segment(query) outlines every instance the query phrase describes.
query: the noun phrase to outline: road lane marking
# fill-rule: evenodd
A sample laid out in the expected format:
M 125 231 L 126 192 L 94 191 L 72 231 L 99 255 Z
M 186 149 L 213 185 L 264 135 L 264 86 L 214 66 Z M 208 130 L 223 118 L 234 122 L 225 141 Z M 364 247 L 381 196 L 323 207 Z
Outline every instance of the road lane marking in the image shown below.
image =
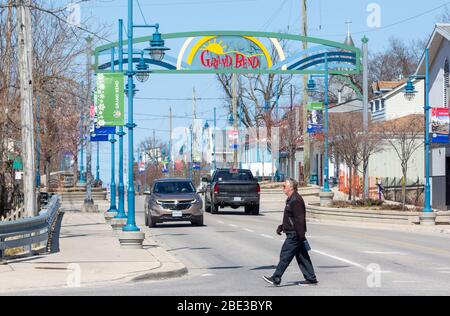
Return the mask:
M 260 236 L 267 238 L 274 239 L 274 237 L 264 234 L 260 234 Z
M 312 252 L 331 258 L 344 263 L 349 264 L 356 267 L 361 269 L 367 272 L 371 273 L 374 272 L 369 269 L 369 268 L 362 265 L 358 263 L 356 263 L 347 259 L 341 258 L 324 252 L 316 250 L 312 250 Z M 377 271 L 380 273 L 391 273 L 391 271 Z
M 254 233 L 256 231 L 250 230 L 252 229 L 245 228 L 244 230 L 251 233 Z
M 233 224 L 229 224 L 227 225 L 235 228 L 238 228 L 238 226 Z
M 361 252 L 365 254 L 380 255 L 399 255 L 403 256 L 408 254 L 405 253 L 399 252 L 390 252 L 374 251 L 363 251 Z
M 215 276 L 215 274 L 207 273 L 200 276 L 203 277 L 208 277 Z

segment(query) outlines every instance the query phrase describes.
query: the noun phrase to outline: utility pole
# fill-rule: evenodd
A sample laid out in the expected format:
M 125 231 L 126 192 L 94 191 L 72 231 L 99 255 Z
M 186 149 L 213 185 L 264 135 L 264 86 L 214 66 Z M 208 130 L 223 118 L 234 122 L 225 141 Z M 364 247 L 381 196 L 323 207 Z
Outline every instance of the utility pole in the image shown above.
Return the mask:
M 305 74 L 303 77 L 303 128 L 304 150 L 304 179 L 307 184 L 309 182 L 310 174 L 310 167 L 311 145 L 311 141 L 309 136 L 307 132 L 308 113 L 307 106 L 308 101 L 308 96 L 306 92 L 306 89 L 308 81 L 308 75 Z M 302 0 L 302 36 L 307 37 L 308 33 L 307 26 L 308 28 L 307 9 L 307 0 Z M 308 42 L 303 41 L 303 50 L 306 50 L 308 47 Z
M 234 72 L 232 75 L 232 100 L 233 122 L 233 133 L 238 133 L 237 132 L 238 127 L 237 108 L 237 76 Z M 238 160 L 237 141 L 237 135 L 233 134 L 233 168 L 238 168 Z
M 172 154 L 172 131 L 173 127 L 172 122 L 172 110 L 170 107 L 169 112 L 169 141 L 168 160 L 168 165 L 169 177 L 172 177 L 172 166 L 171 168 L 172 160 L 171 162 Z
M 369 104 L 368 97 L 368 40 L 365 36 L 362 40 L 362 46 L 363 68 L 363 122 L 364 134 L 367 135 L 369 126 L 368 109 L 368 102 Z M 369 199 L 369 168 L 367 168 L 364 179 L 364 199 Z M 367 150 L 366 146 L 365 144 L 364 151 Z
M 36 178 L 35 177 L 36 172 L 35 167 L 36 166 L 34 144 L 34 131 L 33 100 L 33 71 L 32 66 L 33 62 L 32 49 L 33 46 L 32 41 L 31 18 L 30 7 L 31 4 L 29 0 L 17 0 L 18 37 L 19 66 L 20 88 L 21 122 L 22 138 L 23 181 L 24 203 L 25 216 L 32 217 L 36 216 L 38 212 L 37 207 Z
M 91 66 L 92 38 L 87 36 L 86 40 L 87 44 L 86 51 L 86 58 L 87 56 L 86 65 L 87 77 L 86 98 L 85 103 L 86 101 L 85 110 L 89 113 L 88 120 L 88 125 L 86 139 L 86 172 L 87 176 L 86 195 L 83 207 L 83 210 L 87 212 L 94 212 L 95 210 L 94 202 L 92 196 L 92 185 L 93 181 L 92 170 L 92 145 L 90 139 L 90 131 L 93 124 L 93 117 L 89 114 L 91 114 L 90 108 L 92 103 L 92 98 L 91 94 L 92 88 L 92 68 Z
M 40 126 L 40 122 L 41 118 L 40 113 L 40 96 L 38 95 L 36 99 L 36 125 L 37 123 L 36 130 L 36 153 L 37 157 L 36 170 L 36 187 L 39 193 L 40 190 L 41 184 L 40 168 L 41 156 L 41 147 Z M 50 188 L 47 188 L 47 192 L 48 190 Z
M 195 128 L 196 124 L 196 116 L 197 104 L 196 91 L 194 86 L 193 91 L 193 119 L 191 129 L 191 163 L 190 168 L 191 180 L 193 180 L 196 175 L 193 168 L 194 166 L 194 161 L 196 157 L 196 155 L 194 155 L 194 150 L 196 149 L 197 137 Z
M 155 129 L 153 129 L 153 163 L 155 167 L 158 165 L 158 157 L 156 141 L 155 133 Z

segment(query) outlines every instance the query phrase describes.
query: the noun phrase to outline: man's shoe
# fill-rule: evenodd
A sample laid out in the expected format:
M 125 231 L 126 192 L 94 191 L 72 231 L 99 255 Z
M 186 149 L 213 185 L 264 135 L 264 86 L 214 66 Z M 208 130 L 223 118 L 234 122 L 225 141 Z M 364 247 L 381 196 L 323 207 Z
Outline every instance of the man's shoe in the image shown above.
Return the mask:
M 281 281 L 279 280 L 277 280 L 272 277 L 263 276 L 263 279 L 268 283 L 272 285 L 276 286 L 280 285 Z
M 319 282 L 316 280 L 304 280 L 306 281 L 301 281 L 300 280 L 299 285 L 303 286 L 307 286 L 309 285 L 313 286 L 318 285 Z

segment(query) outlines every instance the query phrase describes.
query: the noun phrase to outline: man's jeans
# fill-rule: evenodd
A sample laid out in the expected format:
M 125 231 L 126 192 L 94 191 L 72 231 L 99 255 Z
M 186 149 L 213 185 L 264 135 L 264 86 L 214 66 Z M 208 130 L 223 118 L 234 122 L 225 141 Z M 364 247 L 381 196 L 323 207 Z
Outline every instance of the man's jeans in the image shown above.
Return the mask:
M 288 267 L 294 257 L 295 257 L 298 263 L 300 269 L 303 274 L 305 279 L 309 281 L 315 282 L 316 280 L 315 272 L 309 255 L 303 242 L 299 240 L 295 232 L 287 232 L 286 235 L 287 237 L 282 247 L 280 255 L 280 261 L 273 276 L 274 279 L 280 281 L 285 271 Z

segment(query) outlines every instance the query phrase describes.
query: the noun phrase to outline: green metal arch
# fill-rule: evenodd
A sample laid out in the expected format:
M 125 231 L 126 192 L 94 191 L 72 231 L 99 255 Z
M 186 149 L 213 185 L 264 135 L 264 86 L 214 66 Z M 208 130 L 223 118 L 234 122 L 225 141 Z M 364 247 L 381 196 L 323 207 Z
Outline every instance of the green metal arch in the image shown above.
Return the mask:
M 198 31 L 196 32 L 184 32 L 163 34 L 162 38 L 166 40 L 171 39 L 210 36 L 250 36 L 260 38 L 274 38 L 282 40 L 289 40 L 301 42 L 306 42 L 343 50 L 350 52 L 354 52 L 356 56 L 356 69 L 352 70 L 330 70 L 330 74 L 340 75 L 353 74 L 359 74 L 361 71 L 361 49 L 341 43 L 323 39 L 298 35 L 281 33 L 267 32 L 237 31 Z M 233 73 L 254 74 L 323 74 L 326 72 L 322 70 L 271 70 L 232 70 Z M 229 70 L 168 70 L 154 69 L 151 73 L 161 73 L 196 74 L 204 74 L 231 73 Z M 97 73 L 103 72 L 107 73 L 111 71 L 100 71 L 97 69 L 99 62 L 100 53 L 118 47 L 118 42 L 103 45 L 96 48 L 93 53 L 95 61 L 93 66 Z M 151 40 L 151 36 L 146 36 L 133 39 L 133 44 L 148 42 Z M 124 47 L 128 44 L 128 40 L 124 40 Z
M 189 32 L 169 33 L 161 35 L 163 39 L 170 39 L 194 37 L 207 36 L 247 36 L 282 39 L 305 42 L 313 43 L 355 52 L 359 55 L 362 51 L 358 48 L 341 43 L 314 37 L 307 37 L 299 35 L 270 32 L 232 31 L 198 31 L 196 32 Z M 112 48 L 118 47 L 118 41 L 113 43 L 100 46 L 95 49 L 94 53 L 97 53 L 108 50 Z M 135 44 L 151 41 L 151 36 L 145 36 L 143 37 L 136 38 L 132 41 Z M 124 45 L 128 44 L 128 40 L 124 40 Z

